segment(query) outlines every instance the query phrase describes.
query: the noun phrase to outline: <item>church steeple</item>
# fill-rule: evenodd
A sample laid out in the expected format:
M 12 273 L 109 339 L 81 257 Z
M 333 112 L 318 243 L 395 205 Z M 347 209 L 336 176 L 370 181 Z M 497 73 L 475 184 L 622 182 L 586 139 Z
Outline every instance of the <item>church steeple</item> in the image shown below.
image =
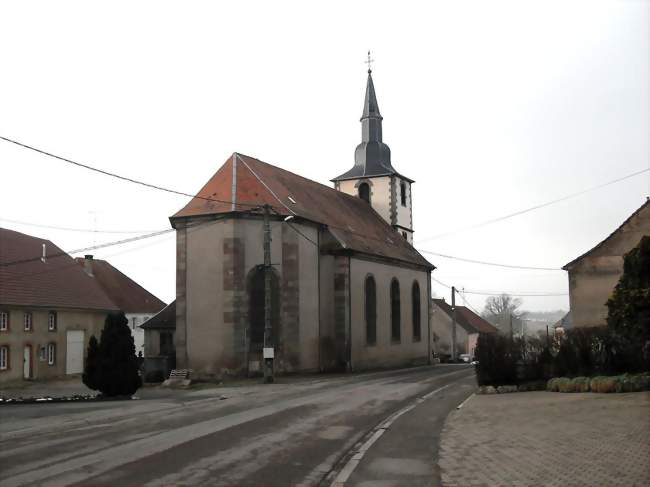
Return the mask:
M 397 174 L 396 170 L 391 166 L 391 152 L 387 144 L 383 143 L 382 124 L 383 118 L 380 113 L 372 75 L 372 70 L 368 69 L 367 83 L 362 116 L 360 120 L 362 127 L 362 133 L 361 142 L 355 150 L 355 163 L 352 169 L 332 180 L 334 182 L 347 179 L 353 179 L 361 177 L 368 177 Z
M 412 180 L 398 173 L 392 166 L 390 148 L 383 141 L 382 124 L 383 118 L 380 113 L 371 69 L 369 65 L 363 109 L 360 121 L 362 126 L 361 143 L 356 147 L 354 166 L 348 171 L 332 180 L 337 190 L 359 197 L 371 205 L 399 234 L 412 243 L 412 211 L 411 190 Z M 368 64 L 372 61 L 369 55 Z
M 383 118 L 380 113 L 376 96 L 372 75 L 372 70 L 368 69 L 368 74 L 365 98 L 363 112 L 362 116 L 360 120 L 362 124 L 362 142 L 368 142 L 373 141 L 382 142 L 382 122 Z

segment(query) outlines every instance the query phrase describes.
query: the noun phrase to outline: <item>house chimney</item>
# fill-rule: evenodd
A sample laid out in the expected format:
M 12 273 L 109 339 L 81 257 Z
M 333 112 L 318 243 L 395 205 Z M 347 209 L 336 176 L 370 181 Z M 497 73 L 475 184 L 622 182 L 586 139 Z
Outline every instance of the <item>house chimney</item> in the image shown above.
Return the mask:
M 86 274 L 92 277 L 94 277 L 92 265 L 93 257 L 94 256 L 90 254 L 86 254 L 84 257 L 84 270 Z
M 44 264 L 46 261 L 46 245 L 44 242 L 42 245 L 42 255 L 41 260 Z

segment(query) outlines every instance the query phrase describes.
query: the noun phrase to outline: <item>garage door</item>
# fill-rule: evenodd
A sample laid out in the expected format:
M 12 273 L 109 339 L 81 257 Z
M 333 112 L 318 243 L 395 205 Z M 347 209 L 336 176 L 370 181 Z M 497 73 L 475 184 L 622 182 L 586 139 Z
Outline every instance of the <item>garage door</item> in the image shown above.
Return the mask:
M 77 374 L 83 372 L 84 338 L 84 331 L 73 331 L 67 330 L 66 363 L 66 374 Z

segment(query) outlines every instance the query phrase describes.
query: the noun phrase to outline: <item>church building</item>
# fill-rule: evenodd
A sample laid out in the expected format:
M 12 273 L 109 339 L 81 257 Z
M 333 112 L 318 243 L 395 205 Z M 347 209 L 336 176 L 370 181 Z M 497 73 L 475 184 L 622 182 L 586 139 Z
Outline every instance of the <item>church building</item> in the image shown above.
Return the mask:
M 431 359 L 430 300 L 430 274 L 434 267 L 413 248 L 411 180 L 392 167 L 390 149 L 382 140 L 382 123 L 370 69 L 362 117 L 362 139 L 355 153 L 354 167 L 333 180 L 335 189 L 240 153 L 233 153 L 191 201 L 169 219 L 177 234 L 177 282 L 175 343 L 177 368 L 191 368 L 193 377 L 206 379 L 255 374 L 262 370 L 266 305 L 270 307 L 271 327 L 270 344 L 274 349 L 274 372 L 357 370 L 429 363 Z M 265 293 L 265 239 L 270 235 L 270 294 Z

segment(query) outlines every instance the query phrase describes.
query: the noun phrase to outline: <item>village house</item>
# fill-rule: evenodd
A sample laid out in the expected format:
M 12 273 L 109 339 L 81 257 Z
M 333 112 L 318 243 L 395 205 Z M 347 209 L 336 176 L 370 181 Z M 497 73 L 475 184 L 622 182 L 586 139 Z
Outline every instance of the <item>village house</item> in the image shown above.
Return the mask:
M 175 300 L 158 313 L 139 326 L 144 335 L 144 375 L 145 381 L 160 381 L 169 376 L 169 374 L 175 367 L 175 359 L 176 353 L 174 336 L 176 328 L 176 302 Z
M 497 333 L 498 329 L 468 308 L 463 306 L 456 306 L 456 356 L 463 354 L 474 356 L 479 333 Z M 450 358 L 452 351 L 452 339 L 453 309 L 444 299 L 432 299 L 433 306 L 432 315 L 432 341 L 434 351 L 442 358 Z
M 0 228 L 0 383 L 24 379 L 44 379 L 82 373 L 87 342 L 91 335 L 99 336 L 108 313 L 118 311 L 118 307 L 107 295 L 96 280 L 88 276 L 73 259 L 50 241 L 10 230 Z
M 562 268 L 568 272 L 571 321 L 572 327 L 584 327 L 606 325 L 607 311 L 606 303 L 610 297 L 623 272 L 623 262 L 625 254 L 638 245 L 643 236 L 650 235 L 650 199 L 643 204 L 609 236 L 593 248 L 567 264 Z
M 136 354 L 144 353 L 144 331 L 140 326 L 152 316 L 160 311 L 165 307 L 165 303 L 159 299 L 105 260 L 94 259 L 92 255 L 87 255 L 83 258 L 76 258 L 77 262 L 82 266 L 87 275 L 95 279 L 105 293 L 118 308 L 125 313 L 134 341 Z
M 177 367 L 192 369 L 194 377 L 215 378 L 230 374 L 245 375 L 260 371 L 264 334 L 265 284 L 264 248 L 265 234 L 264 212 L 269 212 L 271 287 L 269 299 L 276 372 L 362 369 L 427 363 L 431 360 L 430 339 L 430 274 L 434 267 L 411 246 L 413 230 L 411 189 L 413 181 L 394 170 L 389 149 L 382 139 L 382 122 L 371 74 L 369 70 L 362 119 L 362 140 L 356 150 L 354 168 L 334 179 L 336 190 L 248 156 L 234 153 L 185 207 L 169 218 L 177 236 L 177 275 L 175 344 Z

